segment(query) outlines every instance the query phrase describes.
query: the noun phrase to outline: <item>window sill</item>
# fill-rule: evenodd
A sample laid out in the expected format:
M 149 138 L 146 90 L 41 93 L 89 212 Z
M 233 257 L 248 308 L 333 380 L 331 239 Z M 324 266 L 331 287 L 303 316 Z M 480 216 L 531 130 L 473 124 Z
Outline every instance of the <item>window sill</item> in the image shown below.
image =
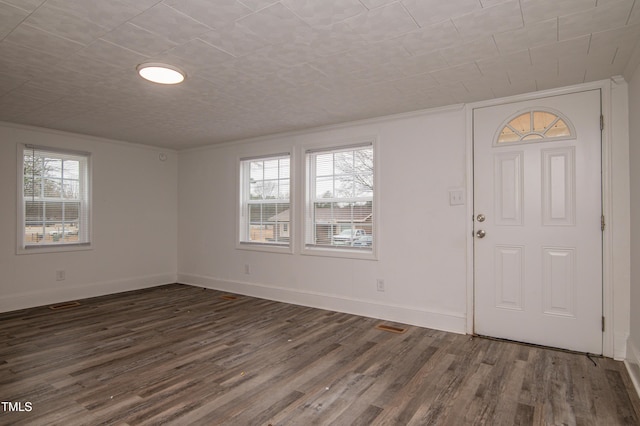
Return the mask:
M 305 255 L 327 257 L 351 259 L 370 260 L 378 260 L 375 249 L 371 251 L 367 251 L 355 249 L 349 249 L 334 247 L 307 246 L 302 250 L 301 254 Z
M 18 247 L 16 254 L 20 255 L 29 254 L 53 253 L 64 252 L 70 252 L 90 250 L 94 249 L 90 242 L 86 244 L 72 244 L 64 245 L 60 244 L 56 245 L 55 244 L 39 246 Z
M 242 250 L 253 251 L 268 252 L 272 253 L 289 254 L 293 254 L 293 250 L 292 246 L 284 246 L 267 244 L 253 243 L 242 242 L 238 242 L 236 245 L 236 249 Z

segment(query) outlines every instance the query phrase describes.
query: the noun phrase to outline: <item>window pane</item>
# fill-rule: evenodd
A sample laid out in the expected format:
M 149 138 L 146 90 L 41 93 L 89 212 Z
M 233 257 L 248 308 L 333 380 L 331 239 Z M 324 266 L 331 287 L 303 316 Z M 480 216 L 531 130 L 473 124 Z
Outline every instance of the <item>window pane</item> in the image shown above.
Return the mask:
M 274 179 L 278 179 L 279 175 L 278 165 L 279 161 L 277 160 L 269 160 L 264 162 L 264 178 L 265 180 L 269 179 L 273 180 Z
M 278 203 L 277 206 L 277 216 L 278 217 L 273 220 L 280 222 L 289 222 L 290 220 L 290 204 L 288 203 Z
M 316 178 L 316 198 L 334 198 L 333 185 L 333 177 L 323 178 Z
M 273 240 L 278 243 L 285 242 L 289 242 L 290 238 L 289 227 L 289 219 L 290 205 L 287 203 L 280 204 L 276 204 L 276 214 L 268 219 L 273 225 L 274 231 Z
M 513 142 L 519 141 L 520 137 L 520 136 L 507 126 L 505 126 L 502 130 L 500 134 L 498 139 L 498 143 Z
M 81 206 L 80 202 L 64 202 L 64 214 L 65 222 L 69 225 L 73 225 L 77 227 L 80 214 L 80 210 Z
M 268 181 L 263 181 L 262 190 L 262 198 L 265 199 L 277 199 L 278 193 L 278 180 L 272 180 Z
M 29 175 L 33 175 L 35 170 L 37 166 L 34 164 L 36 160 L 36 158 L 32 153 L 31 151 L 25 151 L 24 155 L 23 156 L 23 162 L 24 174 L 25 176 Z
M 278 198 L 281 199 L 289 199 L 290 197 L 290 185 L 289 180 L 281 180 L 279 183 L 279 187 Z
M 548 112 L 542 111 L 535 111 L 533 114 L 533 131 L 543 133 L 553 122 L 557 116 Z
M 78 181 L 70 180 L 64 180 L 62 189 L 63 191 L 62 197 L 69 199 L 80 199 L 80 186 Z
M 361 149 L 355 152 L 355 168 L 358 173 L 373 173 L 373 149 Z
M 70 226 L 65 226 L 61 239 L 65 242 L 78 242 L 80 238 L 80 233 L 78 227 L 72 226 L 74 225 L 68 225 Z
M 34 227 L 25 227 L 25 231 L 24 238 L 25 244 L 30 245 L 37 244 L 43 240 L 43 235 L 42 228 Z
M 261 242 L 263 243 L 268 241 L 272 237 L 273 233 L 273 228 L 265 226 L 261 224 L 251 224 L 249 231 L 249 242 Z
M 23 162 L 24 166 L 24 177 L 30 176 L 32 177 L 37 176 L 41 176 L 44 174 L 43 169 L 43 163 L 42 158 L 32 155 L 32 150 L 25 153 Z
M 368 197 L 373 195 L 373 175 L 372 170 L 365 170 L 367 171 L 358 174 L 354 176 L 356 187 L 356 197 Z
M 358 181 L 355 184 L 355 197 L 373 197 L 373 175 L 368 176 L 360 176 Z
M 249 228 L 249 241 L 266 243 L 273 242 L 287 241 L 289 237 L 289 203 L 265 203 L 263 204 L 255 204 L 249 205 L 249 215 L 250 219 Z
M 264 178 L 263 167 L 263 162 L 256 161 L 252 161 L 251 163 L 250 161 L 250 178 L 252 182 L 255 181 L 261 180 Z
M 276 204 L 271 203 L 269 204 L 263 204 L 262 207 L 262 216 L 261 221 L 264 222 L 272 222 L 276 220 L 275 217 L 277 213 Z
M 285 158 L 287 159 L 280 159 L 279 162 L 280 162 L 279 177 L 281 179 L 286 179 L 288 180 L 290 176 L 290 162 L 289 158 Z
M 509 125 L 519 132 L 523 134 L 529 133 L 531 130 L 531 113 L 527 112 L 515 118 L 509 122 Z
M 24 195 L 27 197 L 40 197 L 41 193 L 42 179 L 38 177 L 34 178 L 25 176 L 24 181 Z
M 262 199 L 263 190 L 262 189 L 262 181 L 258 181 L 260 182 L 251 183 L 250 186 L 250 199 L 255 200 Z
M 333 175 L 334 171 L 333 154 L 329 153 L 320 154 L 316 155 L 316 176 L 328 176 Z
M 352 150 L 348 152 L 339 152 L 335 154 L 335 174 L 352 174 L 354 171 L 354 154 Z
M 63 164 L 63 177 L 66 179 L 75 179 L 75 180 L 79 179 L 79 161 L 73 160 L 66 160 Z
M 63 202 L 45 202 L 45 217 L 47 226 L 55 226 L 59 224 L 63 221 Z
M 45 178 L 44 181 L 44 197 L 49 198 L 60 198 L 62 193 L 61 181 L 57 179 Z
M 570 130 L 565 122 L 560 118 L 545 134 L 546 137 L 561 137 L 570 136 L 571 134 Z
M 335 197 L 340 198 L 350 198 L 354 197 L 354 186 L 353 175 L 347 176 L 341 176 L 336 178 L 335 183 Z
M 371 202 L 356 203 L 341 203 L 334 202 L 330 203 L 314 203 L 314 217 L 313 222 L 316 245 L 339 246 L 352 246 L 353 242 L 361 237 L 372 235 L 372 221 L 373 219 Z
M 44 219 L 44 202 L 40 201 L 25 201 L 25 222 L 27 226 L 42 226 Z
M 62 159 L 49 158 L 45 157 L 43 160 L 44 162 L 44 175 L 50 177 L 54 177 L 58 178 L 62 177 Z

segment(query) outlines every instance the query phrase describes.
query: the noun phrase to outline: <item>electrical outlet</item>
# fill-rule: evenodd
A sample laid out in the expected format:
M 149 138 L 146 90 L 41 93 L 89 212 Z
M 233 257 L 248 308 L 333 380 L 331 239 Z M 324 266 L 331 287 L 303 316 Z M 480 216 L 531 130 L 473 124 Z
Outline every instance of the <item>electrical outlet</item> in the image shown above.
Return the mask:
M 62 281 L 66 279 L 66 274 L 65 270 L 59 270 L 57 271 L 56 272 L 56 281 Z
M 464 205 L 465 201 L 464 190 L 453 190 L 449 191 L 449 203 L 451 206 L 458 205 Z
M 384 292 L 385 290 L 385 284 L 383 279 L 377 279 L 376 283 L 377 285 L 377 291 L 380 292 Z
M 246 274 L 250 274 L 250 266 L 249 264 L 245 264 L 244 267 L 244 273 Z

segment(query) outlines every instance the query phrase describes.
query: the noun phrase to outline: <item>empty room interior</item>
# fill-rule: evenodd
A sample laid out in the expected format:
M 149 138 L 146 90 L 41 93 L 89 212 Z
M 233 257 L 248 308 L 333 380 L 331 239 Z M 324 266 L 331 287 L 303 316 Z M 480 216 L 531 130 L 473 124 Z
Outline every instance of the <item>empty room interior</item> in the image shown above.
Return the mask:
M 240 425 L 499 424 L 640 425 L 640 215 L 640 0 L 110 0 L 0 0 L 0 424 L 221 424 Z

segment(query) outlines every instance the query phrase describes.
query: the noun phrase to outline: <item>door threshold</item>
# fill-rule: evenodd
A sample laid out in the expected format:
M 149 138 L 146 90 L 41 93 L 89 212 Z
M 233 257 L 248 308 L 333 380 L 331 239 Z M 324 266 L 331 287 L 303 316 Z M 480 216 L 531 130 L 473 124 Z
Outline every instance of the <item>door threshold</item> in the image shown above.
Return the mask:
M 541 349 L 544 349 L 573 354 L 580 355 L 586 355 L 595 365 L 595 361 L 591 358 L 604 358 L 604 355 L 580 351 L 561 348 L 526 342 L 524 342 L 508 339 L 489 336 L 477 334 L 472 334 L 472 337 L 501 342 L 518 344 L 519 345 L 533 347 Z

